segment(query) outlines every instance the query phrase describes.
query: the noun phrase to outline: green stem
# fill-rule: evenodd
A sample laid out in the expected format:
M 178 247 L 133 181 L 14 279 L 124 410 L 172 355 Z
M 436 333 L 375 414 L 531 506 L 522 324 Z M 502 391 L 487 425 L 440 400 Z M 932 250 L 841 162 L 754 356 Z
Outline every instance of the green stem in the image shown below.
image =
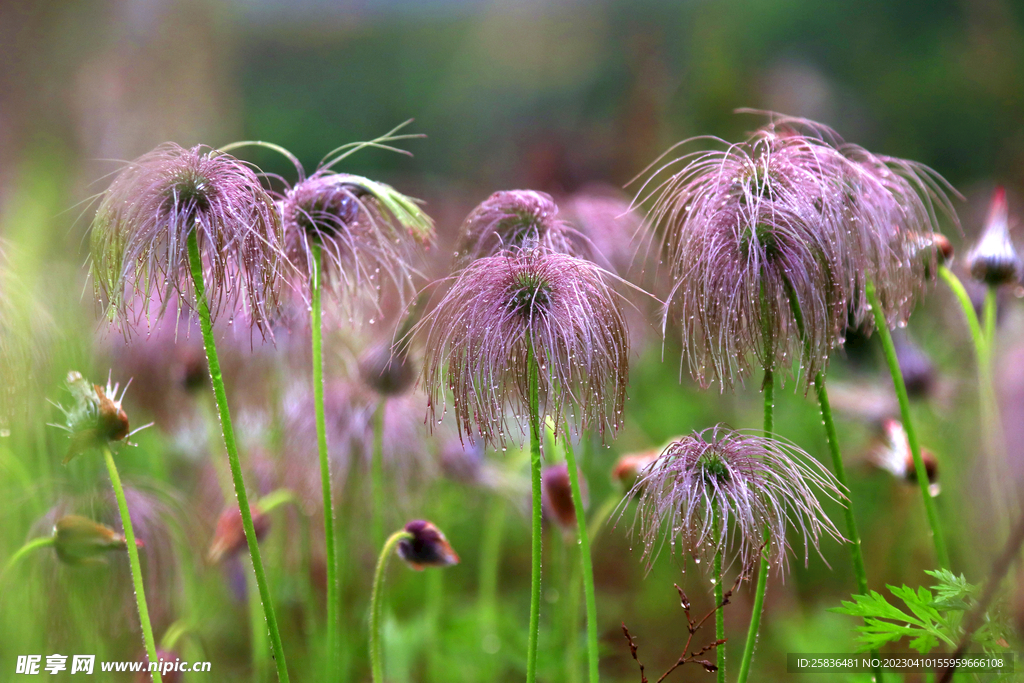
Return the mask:
M 135 536 L 121 480 L 109 446 L 104 446 L 102 450 L 121 518 L 128 555 L 135 595 L 146 651 L 150 662 L 159 662 L 145 594 L 141 568 Z M 153 683 L 160 683 L 161 679 L 160 671 L 151 671 Z
M 384 511 L 386 503 L 386 495 L 384 481 L 383 442 L 384 418 L 386 399 L 382 397 L 374 413 L 373 420 L 373 447 L 371 459 L 371 484 L 373 500 L 373 513 L 371 530 L 375 544 L 380 544 L 384 536 Z
M 983 316 L 984 324 L 984 336 L 989 352 L 990 356 L 994 349 L 995 328 L 997 315 L 997 288 L 990 285 L 987 289 L 984 302 Z
M 988 461 L 986 468 L 990 487 L 1000 518 L 1000 525 L 1004 527 L 1009 523 L 1009 503 L 996 464 L 1003 461 L 1005 449 L 1001 418 L 995 392 L 992 371 L 992 359 L 994 355 L 996 307 L 996 289 L 990 287 L 987 292 L 983 312 L 983 323 L 979 320 L 972 301 L 962 283 L 952 271 L 942 265 L 939 273 L 959 301 L 969 328 L 975 352 L 979 387 L 979 403 L 982 437 Z
M 957 276 L 945 266 L 941 266 L 939 270 L 940 275 L 957 299 L 963 311 L 974 345 L 979 367 L 986 355 L 987 349 L 986 340 L 972 302 L 964 286 Z
M 322 490 L 326 563 L 327 679 L 333 678 L 336 670 L 338 645 L 337 640 L 339 592 L 334 524 L 334 509 L 329 456 L 326 432 L 326 423 L 324 397 L 324 380 L 321 284 L 321 245 L 314 240 L 310 277 L 311 301 L 311 319 L 313 383 L 317 440 Z
M 250 631 L 250 655 L 252 670 L 252 680 L 258 683 L 267 680 L 268 656 L 269 658 L 267 631 L 265 627 L 258 590 L 254 585 L 254 574 L 245 571 L 245 580 L 248 612 Z
M 35 549 L 43 547 L 52 546 L 55 540 L 53 536 L 46 536 L 32 539 L 28 541 L 15 552 L 9 559 L 0 573 L 0 588 L 3 584 L 3 578 L 7 576 L 8 572 L 22 559 Z
M 384 544 L 377 563 L 372 589 L 370 611 L 370 630 L 369 645 L 373 683 L 383 683 L 384 677 L 381 643 L 381 627 L 383 583 L 386 566 L 391 553 L 400 541 L 411 539 L 413 535 L 403 529 L 391 535 Z
M 210 312 L 207 300 L 203 278 L 203 267 L 196 234 L 194 230 L 188 236 L 188 247 L 191 273 L 195 292 L 195 302 L 201 326 L 211 379 L 215 395 L 236 496 L 242 518 L 243 526 L 269 632 L 280 683 L 288 683 L 289 679 L 282 642 L 259 548 L 240 464 L 237 446 L 218 357 Z
M 587 646 L 589 677 L 590 683 L 596 683 L 599 679 L 599 658 L 597 628 L 596 599 L 590 544 L 586 517 L 583 504 L 576 461 L 570 437 L 566 433 L 565 442 L 565 452 L 572 496 L 578 527 L 579 549 L 581 560 L 587 619 Z
M 849 492 L 844 465 L 826 387 L 824 373 L 819 371 L 815 379 L 815 386 L 835 476 L 842 486 Z M 854 516 L 852 499 L 848 499 L 843 509 L 850 542 L 851 558 L 859 595 L 868 595 L 867 577 L 861 541 Z M 874 683 L 883 683 L 883 673 L 880 666 L 873 666 Z M 871 650 L 872 659 L 877 659 L 878 650 Z
M 535 683 L 539 632 L 539 619 L 541 584 L 542 524 L 541 453 L 540 449 L 541 429 L 539 411 L 539 370 L 532 343 L 528 347 L 527 365 L 528 369 L 528 389 L 530 432 L 532 495 L 532 554 L 531 577 L 531 602 L 528 641 L 527 666 L 527 683 Z
M 916 432 L 911 420 L 909 401 L 904 382 L 890 332 L 873 283 L 868 281 L 866 291 L 872 310 L 886 360 L 893 382 L 899 404 L 904 428 L 907 435 L 915 468 L 916 477 L 922 496 L 928 521 L 931 531 L 938 563 L 943 568 L 949 568 L 949 558 L 933 498 L 930 494 L 926 468 L 921 457 L 921 451 Z
M 723 553 L 720 547 L 714 556 L 713 565 L 714 595 L 716 609 L 715 618 L 715 625 L 716 641 L 725 641 L 724 612 L 723 604 L 724 598 L 723 573 L 722 568 Z M 718 683 L 726 683 L 726 647 L 724 643 L 716 646 L 717 676 Z M 718 540 L 720 520 L 716 510 L 714 521 L 714 538 Z
M 765 546 L 761 552 L 753 607 L 746 640 L 737 681 L 739 683 L 745 683 L 749 674 L 760 623 L 766 589 L 769 564 L 768 559 L 768 544 L 769 540 L 766 529 Z M 764 404 L 764 435 L 770 438 L 774 431 L 774 376 L 771 368 L 766 368 L 763 382 Z

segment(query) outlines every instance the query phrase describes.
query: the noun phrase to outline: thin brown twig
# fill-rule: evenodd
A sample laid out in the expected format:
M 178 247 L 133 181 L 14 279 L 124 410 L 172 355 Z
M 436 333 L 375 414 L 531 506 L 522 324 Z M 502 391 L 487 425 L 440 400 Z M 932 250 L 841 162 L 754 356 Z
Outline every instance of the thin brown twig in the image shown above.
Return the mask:
M 726 639 L 715 640 L 707 644 L 698 650 L 687 653 L 690 649 L 694 636 L 715 613 L 730 603 L 731 596 L 738 587 L 744 575 L 740 572 L 731 588 L 724 593 L 722 601 L 697 621 L 692 618 L 690 612 L 691 605 L 685 593 L 679 585 L 675 584 L 687 621 L 689 635 L 677 661 L 657 679 L 656 683 L 661 683 L 676 669 L 688 663 L 700 664 L 707 672 L 712 673 L 717 671 L 717 665 L 706 659 L 698 659 L 705 654 L 724 644 Z M 632 658 L 636 661 L 640 669 L 641 683 L 648 683 L 643 663 L 639 660 L 637 652 L 638 648 L 626 625 L 622 623 L 622 628 L 629 645 Z

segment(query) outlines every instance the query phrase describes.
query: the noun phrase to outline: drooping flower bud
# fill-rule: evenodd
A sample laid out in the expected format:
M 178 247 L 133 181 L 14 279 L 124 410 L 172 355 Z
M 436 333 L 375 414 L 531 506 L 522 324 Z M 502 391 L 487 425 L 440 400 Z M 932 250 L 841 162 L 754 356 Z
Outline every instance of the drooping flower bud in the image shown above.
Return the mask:
M 208 561 L 214 564 L 243 550 L 247 545 L 241 513 L 237 504 L 233 504 L 224 509 L 217 523 L 214 536 L 208 552 Z M 262 512 L 257 504 L 251 507 L 253 524 L 257 539 L 261 540 L 269 530 L 271 521 L 269 516 Z
M 398 544 L 397 551 L 400 558 L 416 571 L 421 571 L 428 567 L 440 567 L 451 566 L 459 563 L 460 559 L 442 532 L 433 523 L 423 520 L 414 520 L 405 525 L 404 530 L 411 534 L 411 538 L 402 539 Z
M 908 394 L 912 397 L 927 397 L 935 386 L 935 371 L 934 366 L 929 356 L 904 333 L 893 334 L 894 344 L 902 375 Z
M 994 287 L 1019 281 L 1024 271 L 1024 264 L 1015 249 L 1009 235 L 1008 207 L 1004 188 L 998 186 L 993 195 L 983 233 L 979 241 L 967 256 L 967 264 L 973 278 Z
M 54 529 L 54 548 L 58 558 L 65 564 L 75 566 L 98 561 L 109 552 L 126 549 L 125 537 L 109 527 L 82 516 L 68 515 L 57 520 Z M 137 538 L 136 543 L 139 548 L 144 546 Z
M 72 394 L 73 404 L 68 408 L 58 405 L 65 418 L 65 424 L 54 425 L 70 433 L 71 443 L 63 463 L 66 464 L 76 456 L 90 449 L 102 447 L 109 443 L 126 439 L 130 432 L 128 417 L 122 407 L 124 391 L 118 395 L 119 384 L 111 384 L 109 378 L 105 387 L 89 383 L 77 371 L 70 371 L 66 380 L 69 392 Z
M 872 464 L 889 472 L 902 481 L 912 484 L 917 483 L 917 474 L 907 435 L 901 422 L 893 419 L 885 419 L 882 425 L 882 441 L 871 453 L 869 457 Z M 934 454 L 926 449 L 921 449 L 921 457 L 926 471 L 929 484 L 929 492 L 933 497 L 939 495 L 941 488 L 938 479 L 938 463 Z
M 410 358 L 404 346 L 393 346 L 389 342 L 372 347 L 359 362 L 360 376 L 364 383 L 380 395 L 387 396 L 402 394 L 414 384 L 418 374 L 418 369 Z
M 568 468 L 567 464 L 563 462 L 546 468 L 542 474 L 542 503 L 545 516 L 553 520 L 564 530 L 575 530 L 577 521 L 575 507 L 573 502 Z M 580 475 L 581 493 L 586 507 L 586 485 L 584 479 Z
M 620 457 L 613 468 L 612 477 L 627 489 L 632 488 L 638 478 L 650 464 L 657 460 L 662 451 L 661 447 L 627 454 Z M 677 437 L 675 441 L 683 437 Z

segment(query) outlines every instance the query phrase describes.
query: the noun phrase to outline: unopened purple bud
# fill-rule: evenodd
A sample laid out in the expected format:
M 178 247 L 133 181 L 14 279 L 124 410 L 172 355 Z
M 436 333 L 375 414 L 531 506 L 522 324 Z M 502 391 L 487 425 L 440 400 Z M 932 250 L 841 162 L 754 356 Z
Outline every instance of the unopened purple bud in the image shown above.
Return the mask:
M 404 530 L 410 534 L 412 538 L 406 538 L 399 541 L 397 549 L 398 554 L 411 568 L 420 571 L 428 567 L 444 567 L 458 564 L 460 560 L 443 533 L 433 523 L 422 520 L 414 520 L 405 525 Z

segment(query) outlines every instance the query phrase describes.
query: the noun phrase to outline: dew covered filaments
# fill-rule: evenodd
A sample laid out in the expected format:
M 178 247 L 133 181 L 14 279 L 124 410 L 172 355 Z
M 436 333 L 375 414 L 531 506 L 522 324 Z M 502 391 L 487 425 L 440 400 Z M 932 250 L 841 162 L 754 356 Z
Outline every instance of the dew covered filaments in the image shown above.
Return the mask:
M 717 426 L 679 439 L 668 445 L 658 458 L 644 468 L 629 494 L 639 498 L 635 528 L 643 541 L 645 557 L 652 562 L 665 539 L 673 549 L 678 545 L 699 559 L 709 559 L 720 552 L 739 561 L 742 571 L 751 568 L 764 546 L 771 564 L 783 565 L 790 547 L 785 535 L 790 527 L 802 537 L 806 561 L 810 548 L 817 548 L 824 535 L 842 541 L 843 537 L 825 514 L 815 494 L 815 490 L 838 502 L 844 500 L 844 492 L 831 474 L 795 445 L 777 439 Z
M 475 208 L 467 217 L 460 229 L 455 252 L 456 268 L 463 268 L 475 259 L 492 256 L 508 250 L 540 250 L 574 254 L 579 234 L 558 218 L 558 207 L 549 194 L 528 190 L 497 191 Z
M 153 292 L 162 304 L 161 315 L 168 304 L 195 304 L 187 244 L 190 238 L 197 240 L 212 319 L 225 310 L 233 315 L 241 304 L 253 324 L 263 329 L 276 308 L 280 276 L 284 262 L 280 218 L 255 169 L 230 155 L 201 146 L 186 149 L 168 142 L 124 166 L 103 195 L 92 225 L 91 250 L 92 271 L 98 296 L 108 305 L 112 316 L 130 328 L 149 312 L 131 310 L 138 297 L 147 302 Z
M 511 419 L 523 434 L 527 417 L 527 357 L 532 351 L 539 366 L 539 397 L 541 414 L 553 417 L 560 430 L 567 422 L 579 429 L 596 428 L 601 434 L 619 427 L 628 371 L 628 337 L 617 299 L 605 280 L 606 273 L 591 263 L 565 254 L 515 250 L 473 261 L 454 278 L 441 302 L 419 325 L 427 330 L 427 353 L 423 374 L 429 399 L 429 410 L 435 421 L 446 411 L 449 392 L 460 433 L 496 445 L 505 443 Z
M 671 281 L 662 325 L 678 325 L 691 375 L 704 387 L 717 380 L 724 389 L 758 368 L 801 368 L 806 386 L 826 366 L 831 350 L 842 343 L 847 324 L 871 324 L 865 290 L 868 281 L 874 281 L 888 322 L 905 319 L 935 260 L 935 248 L 923 256 L 920 235 L 936 232 L 936 209 L 949 207 L 940 180 L 928 169 L 908 161 L 874 155 L 858 147 L 843 143 L 833 131 L 807 120 L 779 117 L 740 143 L 728 145 L 724 149 L 689 152 L 659 168 L 641 194 L 656 198 L 649 222 L 661 234 L 663 258 Z

